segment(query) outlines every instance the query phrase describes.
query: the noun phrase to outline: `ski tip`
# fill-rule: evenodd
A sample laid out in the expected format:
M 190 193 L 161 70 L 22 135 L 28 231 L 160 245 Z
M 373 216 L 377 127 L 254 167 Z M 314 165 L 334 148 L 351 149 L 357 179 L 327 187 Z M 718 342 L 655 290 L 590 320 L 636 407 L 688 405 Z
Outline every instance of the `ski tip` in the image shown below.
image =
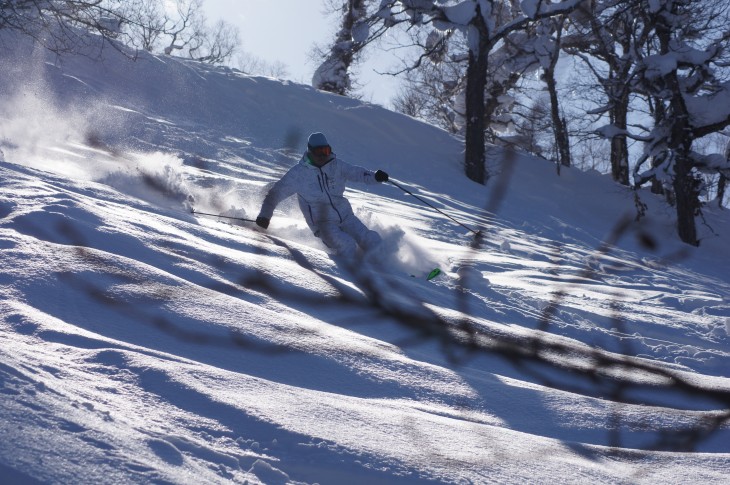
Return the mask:
M 427 275 L 426 279 L 430 281 L 438 276 L 442 273 L 439 267 L 435 268 Z

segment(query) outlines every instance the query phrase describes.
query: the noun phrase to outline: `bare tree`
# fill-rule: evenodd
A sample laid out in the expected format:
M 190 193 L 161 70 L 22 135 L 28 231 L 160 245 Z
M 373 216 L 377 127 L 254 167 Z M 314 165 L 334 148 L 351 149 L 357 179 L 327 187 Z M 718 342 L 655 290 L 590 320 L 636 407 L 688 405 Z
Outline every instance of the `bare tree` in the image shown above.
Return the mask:
M 132 43 L 136 46 L 146 51 L 151 52 L 155 51 L 164 34 L 168 18 L 164 11 L 164 7 L 160 1 L 156 0 L 130 0 L 124 7 L 125 16 L 128 20 L 124 26 L 128 33 Z
M 614 0 L 607 0 L 587 3 L 583 5 L 577 15 L 573 16 L 571 24 L 573 30 L 565 42 L 566 51 L 582 59 L 598 82 L 597 86 L 605 96 L 605 104 L 591 114 L 608 114 L 610 124 L 598 132 L 611 141 L 611 174 L 616 181 L 624 185 L 630 185 L 629 153 L 626 135 L 628 128 L 628 118 L 630 110 L 631 82 L 636 54 L 646 43 L 652 27 L 641 20 L 641 11 L 647 7 L 642 1 L 621 2 Z
M 538 95 L 536 100 L 528 106 L 519 106 L 524 109 L 516 110 L 515 130 L 517 135 L 510 140 L 512 144 L 527 152 L 540 157 L 546 158 L 551 154 L 545 152 L 556 152 L 554 140 L 545 140 L 544 134 L 552 132 L 552 126 L 550 120 L 550 109 L 549 104 L 544 98 Z
M 189 57 L 198 61 L 214 64 L 223 64 L 230 60 L 240 44 L 240 35 L 238 29 L 222 20 L 218 20 L 211 30 L 205 29 L 198 38 L 196 44 L 189 47 L 188 52 Z
M 554 136 L 549 149 L 562 146 L 556 156 L 563 165 L 570 165 L 570 152 L 566 124 L 561 114 L 554 71 L 558 60 L 560 32 L 555 29 L 562 26 L 562 20 L 545 19 L 527 28 L 511 33 L 489 54 L 489 65 L 485 89 L 485 139 L 492 143 L 506 143 L 520 146 L 533 153 L 542 155 L 546 150 L 538 144 L 536 134 L 527 132 L 540 124 L 540 132 L 552 132 Z M 426 55 L 405 63 L 413 67 L 406 69 L 406 87 L 393 102 L 397 110 L 419 117 L 444 128 L 453 133 L 463 133 L 467 123 L 465 95 L 467 80 L 468 38 L 454 29 L 443 33 L 435 29 L 428 33 L 425 42 L 412 35 L 413 45 Z M 539 101 L 525 107 L 515 92 L 522 90 L 519 82 L 540 69 L 550 94 L 551 108 L 544 113 L 551 122 L 536 118 L 542 105 Z
M 118 49 L 121 45 L 111 41 L 120 37 L 120 26 L 129 19 L 124 18 L 123 0 L 67 0 L 62 2 L 45 0 L 0 0 L 0 29 L 14 30 L 31 37 L 42 46 L 57 53 L 78 52 L 86 47 L 110 44 Z M 100 35 L 105 42 L 89 42 L 88 33 Z
M 550 100 L 550 118 L 552 122 L 552 130 L 557 150 L 558 171 L 561 166 L 571 167 L 570 144 L 568 134 L 567 123 L 561 113 L 557 84 L 555 73 L 560 51 L 561 39 L 566 17 L 561 15 L 553 18 L 545 19 L 538 24 L 538 39 L 543 41 L 538 43 L 541 48 L 540 63 L 543 69 L 542 78 L 546 84 Z
M 281 79 L 289 76 L 288 68 L 285 64 L 279 61 L 269 62 L 261 58 L 244 51 L 240 51 L 234 56 L 233 67 L 237 68 L 243 72 L 250 75 L 259 75 L 272 77 Z
M 124 6 L 127 21 L 124 27 L 134 45 L 150 52 L 162 52 L 169 56 L 174 53 L 199 61 L 214 64 L 230 63 L 240 44 L 240 34 L 237 28 L 222 20 L 209 27 L 203 8 L 203 0 L 175 0 L 169 3 L 162 0 L 132 0 Z
M 699 245 L 695 220 L 701 209 L 700 194 L 702 186 L 698 172 L 726 173 L 730 166 L 725 155 L 703 155 L 693 151 L 693 143 L 696 139 L 721 130 L 730 124 L 730 81 L 717 78 L 714 66 L 723 63 L 722 53 L 730 47 L 730 33 L 726 30 L 730 19 L 730 7 L 727 3 L 713 0 L 694 2 L 682 0 L 663 0 L 647 7 L 645 22 L 652 27 L 657 53 L 643 58 L 637 63 L 635 89 L 655 99 L 664 114 L 648 137 L 645 150 L 634 171 L 636 183 L 640 184 L 661 176 L 666 180 L 676 206 L 679 239 L 689 244 Z M 652 156 L 658 161 L 651 169 L 641 172 L 641 167 Z
M 547 151 L 557 161 L 558 173 L 561 166 L 571 166 L 570 143 L 566 120 L 562 112 L 556 74 L 557 63 L 560 57 L 561 38 L 566 20 L 564 14 L 539 20 L 505 37 L 503 46 L 490 54 L 490 65 L 503 58 L 503 68 L 509 75 L 509 82 L 503 86 L 508 89 L 499 94 L 504 97 L 508 90 L 514 92 L 510 99 L 527 99 L 532 102 L 514 101 L 515 107 L 512 111 L 514 119 L 515 136 L 510 136 L 508 141 L 542 157 Z M 547 93 L 547 103 L 543 102 L 541 91 L 535 94 L 534 83 L 528 79 L 531 73 L 538 73 Z M 487 107 L 487 120 L 493 115 L 489 109 L 492 101 L 488 96 Z M 546 140 L 542 133 L 552 133 L 552 140 Z M 490 84 L 494 76 L 490 68 Z M 535 128 L 538 133 L 530 133 Z
M 427 57 L 416 62 L 414 67 L 405 70 L 405 82 L 397 96 L 392 99 L 392 104 L 397 111 L 427 121 L 455 134 L 463 132 L 465 113 L 463 95 L 465 87 L 465 48 L 459 36 L 451 36 L 452 32 L 442 33 L 436 29 L 428 33 L 424 42 L 419 41 L 416 36 L 412 39 L 414 46 L 419 46 L 421 50 L 430 53 Z M 405 62 L 411 65 L 411 60 Z
M 540 19 L 568 13 L 575 9 L 583 0 L 565 0 L 552 4 L 540 2 L 513 2 L 494 0 L 475 2 L 468 0 L 446 5 L 439 1 L 382 1 L 378 10 L 368 21 L 373 25 L 380 25 L 388 28 L 400 24 L 421 27 L 431 24 L 441 30 L 458 30 L 464 33 L 468 45 L 465 91 L 465 172 L 468 178 L 484 185 L 489 177 L 486 168 L 486 134 L 488 125 L 487 116 L 490 91 L 493 99 L 498 99 L 502 93 L 498 85 L 491 91 L 487 89 L 490 69 L 490 55 L 496 46 L 511 34 L 520 31 Z
M 167 19 L 165 30 L 165 46 L 163 50 L 165 54 L 169 55 L 176 51 L 183 51 L 187 49 L 192 45 L 198 45 L 203 34 L 205 19 L 202 13 L 202 4 L 203 0 L 176 0 L 175 5 L 176 17 Z

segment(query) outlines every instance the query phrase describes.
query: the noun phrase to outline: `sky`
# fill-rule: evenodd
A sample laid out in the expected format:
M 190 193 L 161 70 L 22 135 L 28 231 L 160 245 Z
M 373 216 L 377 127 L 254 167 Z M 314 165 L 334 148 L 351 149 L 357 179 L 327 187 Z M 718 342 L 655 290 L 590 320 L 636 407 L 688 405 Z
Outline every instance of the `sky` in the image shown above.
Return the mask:
M 673 214 L 661 197 L 617 185 L 607 176 L 566 167 L 558 174 L 550 161 L 494 148 L 489 150 L 490 183 L 483 187 L 464 177 L 462 141 L 437 128 L 379 107 L 291 83 L 236 74 L 229 69 L 141 52 L 135 62 L 110 49 L 103 59 L 69 55 L 61 61 L 23 39 L 14 50 L 0 50 L 0 62 L 11 74 L 0 78 L 0 477 L 11 483 L 339 484 L 508 483 L 644 484 L 727 483 L 730 455 L 730 211 L 707 206 L 701 226 L 701 247 L 678 243 Z M 335 257 L 308 228 L 294 199 L 279 205 L 266 232 L 247 222 L 194 214 L 190 211 L 255 218 L 267 187 L 298 161 L 301 151 L 286 150 L 286 140 L 313 131 L 314 125 L 325 132 L 341 158 L 370 170 L 380 169 L 443 212 L 439 213 L 392 184 L 350 185 L 346 193 L 358 217 L 383 236 L 384 245 L 353 264 Z M 720 416 L 725 425 L 679 453 L 672 453 L 687 429 L 706 426 Z M 484 231 L 481 242 L 448 217 Z M 646 216 L 635 223 L 635 195 L 646 205 Z M 429 282 L 424 277 L 437 264 L 444 274 Z M 594 369 L 594 362 L 614 363 L 611 369 Z
M 242 50 L 270 62 L 279 61 L 286 65 L 293 81 L 310 84 L 312 75 L 318 64 L 309 58 L 315 43 L 326 46 L 333 38 L 339 25 L 339 17 L 326 12 L 324 0 L 205 0 L 205 7 L 209 21 L 213 22 L 222 19 L 240 28 Z M 379 51 L 375 54 L 371 51 L 366 57 L 365 62 L 360 69 L 363 99 L 387 106 L 397 91 L 397 82 L 390 76 L 378 74 L 378 72 L 386 72 L 397 65 L 397 59 L 387 52 Z

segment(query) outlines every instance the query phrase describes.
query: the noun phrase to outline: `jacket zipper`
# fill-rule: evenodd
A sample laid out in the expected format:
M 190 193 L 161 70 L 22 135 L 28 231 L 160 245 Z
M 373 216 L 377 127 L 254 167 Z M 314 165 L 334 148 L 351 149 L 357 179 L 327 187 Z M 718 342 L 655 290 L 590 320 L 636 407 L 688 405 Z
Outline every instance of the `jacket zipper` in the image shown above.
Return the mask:
M 328 188 L 328 178 L 327 174 L 323 171 L 321 167 L 318 167 L 323 177 L 322 179 L 318 174 L 318 181 L 320 185 L 320 189 L 326 194 L 331 205 L 333 209 L 337 214 L 340 220 L 341 224 L 343 221 L 341 214 L 336 207 L 333 202 L 330 194 Z

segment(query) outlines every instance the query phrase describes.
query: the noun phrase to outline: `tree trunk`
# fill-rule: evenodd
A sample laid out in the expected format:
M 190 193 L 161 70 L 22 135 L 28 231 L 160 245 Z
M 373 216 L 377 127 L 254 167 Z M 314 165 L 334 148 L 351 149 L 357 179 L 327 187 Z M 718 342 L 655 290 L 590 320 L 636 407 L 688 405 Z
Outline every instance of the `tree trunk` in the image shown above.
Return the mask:
M 627 186 L 629 185 L 628 143 L 625 136 L 614 136 L 611 140 L 611 161 L 612 175 L 615 181 Z M 624 95 L 615 100 L 615 104 L 611 111 L 612 123 L 617 129 L 626 131 L 627 127 L 628 109 L 628 96 Z
M 562 35 L 566 16 L 562 16 L 553 24 L 556 32 L 556 39 L 555 46 L 552 52 L 549 66 L 544 69 L 544 79 L 548 89 L 551 107 L 551 118 L 555 142 L 557 149 L 559 166 L 571 167 L 571 160 L 569 138 L 567 130 L 567 124 L 560 114 L 559 98 L 557 88 L 557 83 L 555 77 L 555 70 L 559 57 Z
M 686 157 L 682 156 L 675 163 L 675 177 L 673 183 L 676 200 L 676 205 L 678 232 L 680 239 L 684 242 L 695 246 L 699 245 L 697 238 L 695 219 L 699 206 L 698 194 L 700 183 L 698 179 L 692 174 L 691 163 Z
M 723 203 L 725 196 L 726 191 L 726 187 L 728 184 L 728 178 L 724 174 L 720 174 L 718 182 L 718 190 L 717 194 L 718 206 L 723 209 Z
M 698 246 L 695 218 L 700 208 L 699 196 L 701 184 L 692 171 L 693 165 L 690 156 L 693 140 L 689 124 L 689 115 L 680 90 L 675 71 L 664 77 L 673 93 L 671 101 L 672 115 L 671 135 L 668 148 L 674 152 L 674 175 L 673 184 L 677 215 L 678 232 L 681 240 L 688 244 Z
M 481 14 L 479 4 L 477 4 L 474 25 L 479 33 L 478 52 L 469 51 L 467 71 L 466 94 L 466 120 L 465 143 L 465 173 L 469 179 L 481 184 L 485 184 L 488 177 L 485 165 L 485 90 L 487 77 L 489 44 L 488 29 Z
M 671 132 L 668 143 L 669 156 L 674 156 L 674 175 L 673 184 L 677 215 L 678 235 L 683 242 L 691 245 L 698 246 L 695 218 L 700 207 L 699 197 L 700 187 L 699 181 L 692 172 L 693 166 L 690 156 L 693 139 L 688 109 L 685 103 L 676 68 L 663 76 L 664 84 L 671 97 L 669 101 L 671 117 Z M 656 27 L 656 31 L 660 44 L 660 53 L 665 55 L 670 52 L 671 28 L 665 22 L 667 18 L 661 18 Z
M 718 202 L 718 206 L 723 209 L 723 204 L 728 183 L 728 178 L 724 173 L 720 173 L 718 184 L 718 192 L 717 196 Z M 729 141 L 726 147 L 725 154 L 726 161 L 730 164 L 730 143 Z
M 666 117 L 666 111 L 665 106 L 661 99 L 655 97 L 649 98 L 650 106 L 654 120 L 654 125 L 659 126 L 663 124 Z M 651 192 L 658 195 L 665 195 L 665 188 L 660 180 L 654 177 L 651 182 Z M 663 158 L 653 156 L 651 159 L 651 164 L 652 168 L 655 168 L 663 162 Z M 674 205 L 673 198 L 669 205 Z M 664 156 L 667 156 L 665 152 Z
M 545 78 L 549 93 L 551 105 L 551 117 L 555 141 L 558 153 L 558 161 L 561 166 L 567 167 L 571 166 L 571 159 L 569 141 L 567 130 L 564 119 L 561 118 L 560 114 L 557 87 L 554 75 L 554 63 L 550 69 L 545 71 Z
M 487 176 L 485 165 L 485 121 L 484 90 L 486 83 L 486 70 L 481 67 L 486 62 L 478 60 L 481 56 L 470 53 L 469 58 L 467 72 L 466 105 L 465 159 L 465 172 L 468 178 L 481 184 L 485 184 Z

